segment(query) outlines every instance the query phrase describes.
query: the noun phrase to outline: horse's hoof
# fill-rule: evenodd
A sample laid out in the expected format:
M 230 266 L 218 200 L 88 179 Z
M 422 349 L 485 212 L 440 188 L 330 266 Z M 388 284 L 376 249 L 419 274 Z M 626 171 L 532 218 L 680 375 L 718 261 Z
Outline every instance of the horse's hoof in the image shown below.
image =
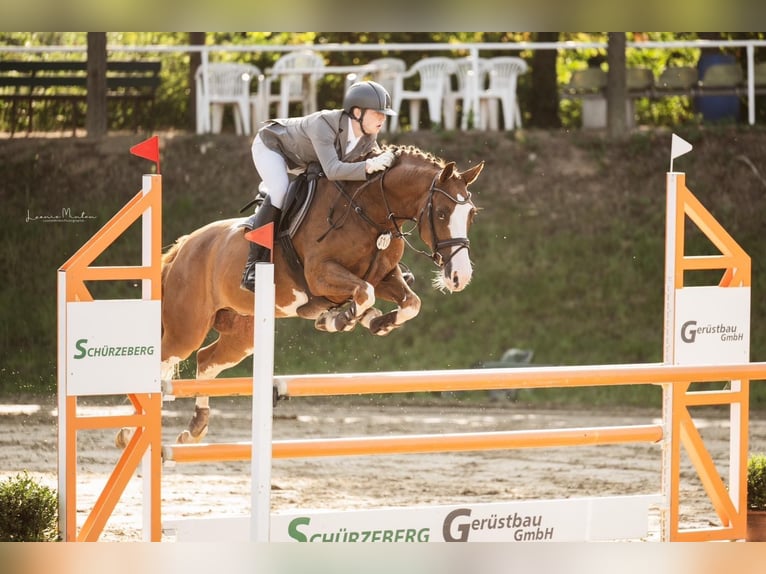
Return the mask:
M 356 305 L 353 300 L 343 305 L 329 310 L 318 317 L 315 323 L 316 329 L 328 332 L 346 332 L 354 329 L 357 322 L 356 309 Z
M 192 444 L 195 442 L 192 437 L 191 433 L 187 430 L 182 431 L 177 437 L 176 442 L 178 444 Z
M 131 439 L 133 435 L 133 429 L 126 427 L 120 429 L 115 437 L 114 443 L 117 448 L 124 450 L 127 446 Z
M 365 328 L 370 329 L 371 324 L 373 320 L 381 316 L 382 316 L 382 311 L 374 307 L 371 307 L 363 314 L 359 321 Z
M 177 444 L 192 444 L 199 443 L 206 435 L 208 431 L 208 427 L 206 424 L 200 431 L 198 435 L 193 435 L 189 430 L 185 430 L 179 434 L 176 440 Z
M 315 320 L 315 329 L 322 332 L 335 333 L 340 332 L 345 330 L 346 323 L 343 321 L 341 316 L 335 313 L 327 312 Z
M 369 328 L 372 333 L 379 336 L 383 336 L 388 334 L 399 326 L 395 323 L 396 313 L 390 312 L 372 319 Z

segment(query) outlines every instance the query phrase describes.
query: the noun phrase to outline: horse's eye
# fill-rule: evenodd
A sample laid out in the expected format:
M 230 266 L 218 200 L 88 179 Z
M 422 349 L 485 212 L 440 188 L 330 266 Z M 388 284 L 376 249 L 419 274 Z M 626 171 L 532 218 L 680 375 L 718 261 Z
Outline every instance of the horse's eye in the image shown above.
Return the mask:
M 443 209 L 438 209 L 437 212 L 437 218 L 442 221 L 447 220 L 448 218 L 448 214 L 447 210 Z

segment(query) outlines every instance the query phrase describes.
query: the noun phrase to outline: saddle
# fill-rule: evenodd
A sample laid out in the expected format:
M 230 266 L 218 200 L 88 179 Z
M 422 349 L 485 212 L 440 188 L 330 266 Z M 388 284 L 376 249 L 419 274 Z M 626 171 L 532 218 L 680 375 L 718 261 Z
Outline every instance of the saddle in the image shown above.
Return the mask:
M 311 163 L 305 171 L 299 174 L 290 182 L 282 209 L 282 215 L 276 233 L 277 237 L 283 233 L 293 237 L 301 225 L 312 203 L 316 188 L 316 183 L 319 178 L 324 177 L 321 167 L 318 163 Z M 259 190 L 255 198 L 240 209 L 240 213 L 244 213 L 254 205 L 261 206 L 266 196 Z M 238 226 L 248 230 L 252 230 L 255 216 L 253 214 Z
M 290 183 L 282 209 L 282 215 L 275 233 L 275 240 L 281 243 L 286 255 L 286 260 L 302 270 L 302 263 L 293 246 L 292 239 L 299 229 L 312 205 L 316 190 L 318 180 L 325 176 L 318 162 L 311 162 L 305 171 L 297 175 Z M 266 196 L 259 192 L 255 199 L 243 207 L 240 212 L 247 210 L 255 204 L 260 206 Z M 254 214 L 239 225 L 249 231 L 253 228 Z
M 310 163 L 305 171 L 297 176 L 290 184 L 285 200 L 281 221 L 277 233 L 277 239 L 284 235 L 292 238 L 300 227 L 313 202 L 318 180 L 325 176 L 319 163 Z
M 283 248 L 285 260 L 301 278 L 303 274 L 303 264 L 294 247 L 292 240 L 302 224 L 312 205 L 315 196 L 318 180 L 325 176 L 318 162 L 311 162 L 305 171 L 297 175 L 290 183 L 282 210 L 282 215 L 275 233 L 275 243 L 279 242 Z M 414 275 L 404 263 L 400 262 L 399 265 L 402 271 L 405 282 L 411 287 L 414 283 Z M 255 199 L 243 207 L 239 212 L 243 212 L 256 204 L 260 205 L 266 196 L 259 192 Z M 254 214 L 245 220 L 240 226 L 248 230 L 253 228 Z

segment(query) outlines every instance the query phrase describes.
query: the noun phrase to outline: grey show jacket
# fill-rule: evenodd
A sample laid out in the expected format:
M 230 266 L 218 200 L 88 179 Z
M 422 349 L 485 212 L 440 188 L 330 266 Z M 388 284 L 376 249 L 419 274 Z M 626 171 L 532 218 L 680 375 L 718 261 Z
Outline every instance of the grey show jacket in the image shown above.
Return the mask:
M 303 117 L 270 120 L 258 132 L 264 144 L 285 157 L 291 170 L 305 168 L 309 163 L 318 161 L 329 180 L 366 180 L 365 163 L 360 159 L 370 152 L 380 149 L 374 136 L 362 134 L 353 150 L 345 150 L 349 117 L 343 110 L 322 110 Z

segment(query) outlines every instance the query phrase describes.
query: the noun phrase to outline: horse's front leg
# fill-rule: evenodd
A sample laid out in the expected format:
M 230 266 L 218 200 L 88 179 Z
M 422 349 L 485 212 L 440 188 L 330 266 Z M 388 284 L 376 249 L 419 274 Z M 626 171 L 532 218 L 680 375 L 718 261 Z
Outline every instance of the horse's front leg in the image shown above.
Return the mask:
M 370 316 L 369 319 L 363 318 L 362 323 L 374 334 L 382 336 L 387 334 L 418 315 L 421 305 L 421 300 L 410 288 L 405 281 L 400 270 L 397 266 L 376 287 L 375 294 L 378 298 L 395 303 L 397 308 L 384 314 L 378 312 L 377 316 Z
M 355 327 L 360 318 L 364 317 L 375 302 L 375 288 L 369 283 L 361 279 L 336 262 L 325 262 L 313 270 L 307 262 L 305 266 L 305 273 L 310 291 L 316 295 L 335 301 L 346 301 L 337 307 L 328 310 L 315 319 L 315 327 L 319 330 L 329 332 L 349 331 Z

